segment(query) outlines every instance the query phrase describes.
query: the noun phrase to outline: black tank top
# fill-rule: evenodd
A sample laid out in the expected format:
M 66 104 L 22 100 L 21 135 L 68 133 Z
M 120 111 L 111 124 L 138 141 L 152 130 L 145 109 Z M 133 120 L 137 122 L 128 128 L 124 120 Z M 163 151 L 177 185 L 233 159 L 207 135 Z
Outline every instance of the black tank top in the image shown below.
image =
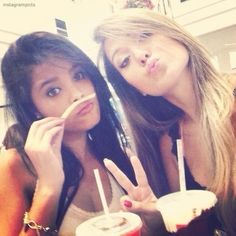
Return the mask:
M 212 212 L 206 217 L 206 221 L 205 226 L 207 226 L 208 224 L 209 229 L 209 233 L 206 234 L 206 236 L 214 235 L 214 231 L 215 229 L 219 230 L 223 230 L 221 235 L 226 235 L 222 228 L 222 226 L 217 218 L 215 210 L 217 209 L 212 209 Z M 193 189 L 204 190 L 207 188 L 203 186 L 202 186 L 197 182 L 195 180 L 193 176 L 190 171 L 190 170 L 185 160 L 184 161 L 185 176 L 186 182 L 186 187 L 188 190 Z M 177 144 L 176 140 L 181 138 L 180 132 L 179 131 L 179 127 L 178 123 L 175 123 L 170 129 L 168 134 L 172 140 L 172 148 L 171 152 L 177 157 Z M 183 231 L 172 235 L 183 236 L 195 236 L 198 231 L 199 233 L 199 226 L 197 223 L 196 226 L 192 225 L 189 227 L 194 229 L 190 229 L 191 232 L 184 232 L 184 229 Z M 195 226 L 196 228 L 195 230 L 194 228 Z

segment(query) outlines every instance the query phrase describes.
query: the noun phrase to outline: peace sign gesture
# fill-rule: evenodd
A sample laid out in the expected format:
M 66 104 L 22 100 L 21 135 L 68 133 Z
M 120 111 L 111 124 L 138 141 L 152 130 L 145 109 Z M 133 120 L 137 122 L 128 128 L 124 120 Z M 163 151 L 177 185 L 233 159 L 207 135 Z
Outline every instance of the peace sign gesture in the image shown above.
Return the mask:
M 105 158 L 104 163 L 107 168 L 113 175 L 121 186 L 125 189 L 128 195 L 123 196 L 121 199 L 121 203 L 123 210 L 127 210 L 138 213 L 141 213 L 153 211 L 155 208 L 155 203 L 157 199 L 154 194 L 149 185 L 148 182 L 145 172 L 137 156 L 133 155 L 130 158 L 130 160 L 134 170 L 137 182 L 137 186 L 133 185 L 133 184 L 128 178 L 111 160 L 106 159 Z

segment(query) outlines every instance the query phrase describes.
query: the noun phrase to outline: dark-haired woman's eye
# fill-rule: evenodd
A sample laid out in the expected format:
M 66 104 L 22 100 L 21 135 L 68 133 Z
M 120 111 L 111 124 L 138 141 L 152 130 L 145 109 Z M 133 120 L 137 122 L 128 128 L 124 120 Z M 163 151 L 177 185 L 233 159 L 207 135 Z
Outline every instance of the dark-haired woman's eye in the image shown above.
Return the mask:
M 74 78 L 75 80 L 79 80 L 86 79 L 86 76 L 84 72 L 80 71 L 79 71 L 74 74 Z
M 127 67 L 130 61 L 130 56 L 126 56 L 121 62 L 119 66 L 121 69 L 126 67 L 126 65 Z
M 53 97 L 60 93 L 61 89 L 57 87 L 53 88 L 52 88 L 47 91 L 47 95 L 51 97 Z

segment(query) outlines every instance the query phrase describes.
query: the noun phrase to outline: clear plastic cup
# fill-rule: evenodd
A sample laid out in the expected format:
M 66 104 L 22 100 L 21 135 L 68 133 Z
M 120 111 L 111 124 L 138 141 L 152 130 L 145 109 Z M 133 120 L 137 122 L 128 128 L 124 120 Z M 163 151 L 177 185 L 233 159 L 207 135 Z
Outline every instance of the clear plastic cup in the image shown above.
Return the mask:
M 86 236 L 90 235 L 99 236 L 141 236 L 141 232 L 142 224 L 141 218 L 136 214 L 128 212 L 119 212 L 115 213 L 110 213 L 108 218 L 106 215 L 102 215 L 97 217 L 92 218 L 84 222 L 77 226 L 76 231 L 76 236 Z
M 195 219 L 199 218 L 204 212 L 206 212 L 215 206 L 217 199 L 214 193 L 204 190 L 187 190 L 185 191 L 172 193 L 164 196 L 158 199 L 156 207 L 161 212 L 165 225 L 167 232 L 175 233 L 179 230 L 183 228 L 187 228 L 190 223 Z

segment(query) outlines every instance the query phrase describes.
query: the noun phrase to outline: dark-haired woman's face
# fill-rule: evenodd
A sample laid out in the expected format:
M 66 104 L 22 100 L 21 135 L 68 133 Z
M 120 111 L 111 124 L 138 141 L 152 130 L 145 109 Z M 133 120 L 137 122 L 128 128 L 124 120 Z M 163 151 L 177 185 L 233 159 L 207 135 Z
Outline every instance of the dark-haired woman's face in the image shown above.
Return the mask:
M 91 94 L 95 93 L 94 86 L 82 69 L 83 68 L 75 67 L 70 63 L 56 58 L 46 60 L 43 64 L 34 67 L 32 73 L 32 84 L 31 91 L 32 99 L 38 112 L 44 117 L 60 117 L 68 106 L 72 104 L 73 102 Z M 65 131 L 85 131 L 94 127 L 100 121 L 100 111 L 97 97 L 81 103 L 75 110 L 72 115 L 70 115 L 66 121 Z

